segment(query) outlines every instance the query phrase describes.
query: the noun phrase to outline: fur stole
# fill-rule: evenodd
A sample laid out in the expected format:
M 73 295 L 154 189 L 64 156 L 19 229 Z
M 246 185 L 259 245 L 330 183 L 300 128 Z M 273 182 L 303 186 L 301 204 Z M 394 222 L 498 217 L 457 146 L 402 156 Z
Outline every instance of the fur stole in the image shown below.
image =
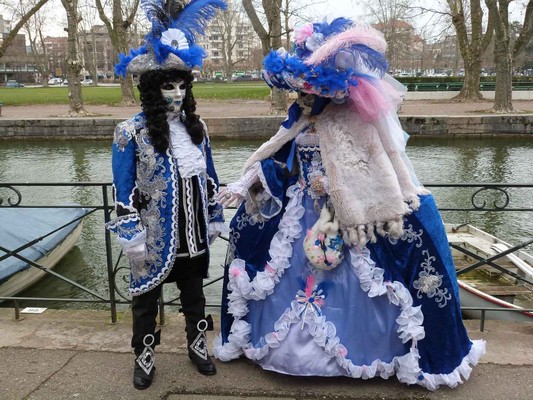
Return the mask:
M 365 122 L 350 104 L 338 105 L 331 104 L 320 114 L 316 117 L 315 128 L 319 135 L 322 160 L 328 180 L 329 195 L 346 242 L 363 246 L 369 241 L 375 242 L 376 234 L 398 238 L 403 235 L 403 216 L 417 209 L 420 203 L 418 195 L 430 193 L 423 188 L 415 185 L 412 174 L 402 158 L 403 149 L 393 140 L 393 134 L 404 134 L 396 115 L 385 116 L 375 122 Z M 311 123 L 309 117 L 302 115 L 298 122 L 288 129 L 281 127 L 277 134 L 259 148 L 245 163 L 245 170 L 256 162 L 271 156 L 287 142 L 295 138 L 305 127 Z

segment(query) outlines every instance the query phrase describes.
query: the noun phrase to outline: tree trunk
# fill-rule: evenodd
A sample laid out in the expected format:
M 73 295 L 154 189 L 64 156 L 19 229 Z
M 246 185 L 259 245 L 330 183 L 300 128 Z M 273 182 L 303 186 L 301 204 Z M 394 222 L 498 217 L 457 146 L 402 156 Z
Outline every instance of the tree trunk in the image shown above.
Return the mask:
M 132 106 L 136 105 L 136 101 L 134 95 L 133 86 L 133 82 L 130 76 L 126 76 L 125 78 L 120 78 L 120 82 L 122 98 L 122 105 L 127 106 Z M 115 32 L 116 48 L 121 52 L 125 54 L 129 51 L 128 47 L 127 34 L 127 30 L 122 23 L 115 23 Z M 112 43 L 115 44 L 112 39 Z
M 496 81 L 495 96 L 493 108 L 493 112 L 504 113 L 514 111 L 512 103 L 512 51 L 510 45 L 509 24 L 508 11 L 509 0 L 484 0 L 494 21 L 495 32 L 494 51 L 494 56 L 496 67 Z
M 512 104 L 512 63 L 509 46 L 508 46 L 502 41 L 495 40 L 495 45 L 494 54 L 496 62 L 496 77 L 495 96 L 493 108 L 494 112 L 504 113 L 514 111 L 514 108 Z
M 281 4 L 281 0 L 262 0 L 262 3 L 268 25 L 268 32 L 265 28 L 258 17 L 251 0 L 242 0 L 243 7 L 246 12 L 255 31 L 261 40 L 263 55 L 267 55 L 271 49 L 276 50 L 282 46 Z M 271 91 L 271 103 L 270 114 L 285 114 L 287 111 L 287 97 L 285 93 L 274 87 Z
M 83 104 L 81 85 L 79 78 L 82 69 L 82 65 L 79 58 L 79 53 L 77 31 L 77 27 L 79 19 L 78 14 L 78 0 L 61 0 L 67 14 L 67 31 L 68 35 L 67 42 L 67 68 L 68 90 L 69 102 L 70 106 L 68 115 L 74 117 L 88 115 Z
M 282 29 L 281 8 L 282 4 L 281 0 L 263 0 L 263 6 L 270 30 L 271 44 L 271 49 L 276 50 L 282 47 Z M 270 114 L 285 114 L 287 111 L 287 97 L 285 92 L 273 87 L 271 93 L 271 101 Z
M 132 78 L 128 76 L 124 78 L 120 78 L 120 85 L 121 89 L 122 99 L 121 105 L 126 106 L 132 106 L 136 105 L 136 101 L 134 95 L 133 87 L 133 83 Z
M 483 99 L 483 97 L 480 91 L 480 81 L 481 61 L 481 57 L 470 57 L 470 59 L 465 59 L 464 62 L 465 75 L 464 76 L 464 83 L 462 88 L 459 94 L 453 99 L 462 102 L 475 101 Z
M 124 53 L 125 55 L 128 51 L 129 44 L 127 39 L 128 35 L 128 30 L 131 25 L 139 5 L 139 0 L 134 0 L 133 5 L 127 18 L 123 19 L 123 9 L 121 0 L 113 0 L 112 5 L 112 21 L 107 16 L 103 6 L 101 0 L 95 0 L 96 5 L 100 18 L 108 31 L 115 54 Z M 136 104 L 133 88 L 133 83 L 131 77 L 119 78 L 120 83 L 122 98 L 121 104 L 125 106 L 132 106 Z
M 492 18 L 490 18 L 484 35 L 482 31 L 483 25 L 483 12 L 481 8 L 480 0 L 469 0 L 470 12 L 470 30 L 467 26 L 466 22 L 467 14 L 464 9 L 462 1 L 447 0 L 453 24 L 456 30 L 458 43 L 461 54 L 464 61 L 465 71 L 464 85 L 460 93 L 454 99 L 458 101 L 476 101 L 483 98 L 479 88 L 481 69 L 481 59 L 486 49 L 492 38 L 493 30 L 493 23 Z

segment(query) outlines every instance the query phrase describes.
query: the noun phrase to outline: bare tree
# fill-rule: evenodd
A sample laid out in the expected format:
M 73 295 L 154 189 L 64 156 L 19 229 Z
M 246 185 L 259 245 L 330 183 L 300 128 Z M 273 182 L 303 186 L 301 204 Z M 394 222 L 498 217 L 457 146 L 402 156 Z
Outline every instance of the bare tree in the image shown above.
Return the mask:
M 409 6 L 410 2 L 407 0 L 374 0 L 366 2 L 366 6 L 369 11 L 370 16 L 374 21 L 374 27 L 381 31 L 387 43 L 387 58 L 389 62 L 391 71 L 402 67 L 403 62 L 412 51 L 414 35 L 414 29 L 411 24 L 407 23 L 410 18 L 413 11 Z
M 221 40 L 221 45 L 222 57 L 225 73 L 229 83 L 233 76 L 234 68 L 240 63 L 247 60 L 234 52 L 237 45 L 242 42 L 244 31 L 243 19 L 244 17 L 242 7 L 237 7 L 233 2 L 229 2 L 228 7 L 225 11 L 219 13 L 210 25 L 210 28 L 214 34 L 219 35 Z
M 510 0 L 484 0 L 494 23 L 495 36 L 494 47 L 494 58 L 496 66 L 496 80 L 495 97 L 493 109 L 496 112 L 509 112 L 514 110 L 512 103 L 512 87 L 513 61 L 524 49 L 533 36 L 533 0 L 529 0 L 524 17 L 524 23 L 517 39 L 512 42 L 509 20 L 509 8 Z
M 48 0 L 41 0 L 32 3 L 31 8 L 26 12 L 20 15 L 20 19 L 11 30 L 8 35 L 4 37 L 2 42 L 0 46 L 0 58 L 3 57 L 7 49 L 13 41 L 19 32 L 25 25 L 29 20 L 42 6 L 48 2 Z M 18 6 L 21 6 L 28 3 L 21 1 L 17 2 Z M 14 12 L 15 16 L 20 13 Z
M 68 93 L 70 106 L 68 116 L 83 116 L 88 114 L 84 107 L 82 95 L 81 84 L 79 77 L 83 66 L 80 59 L 78 36 L 78 25 L 81 19 L 78 8 L 78 0 L 61 0 L 67 14 L 67 26 L 66 30 L 68 35 L 67 40 L 68 49 L 67 60 Z
M 463 59 L 465 72 L 464 83 L 460 93 L 454 98 L 459 101 L 475 101 L 483 98 L 479 90 L 482 57 L 493 37 L 493 19 L 489 16 L 487 27 L 483 34 L 483 12 L 480 0 L 464 0 L 447 0 L 447 2 L 452 21 L 456 31 L 459 48 Z M 465 3 L 469 7 L 470 17 L 469 23 L 467 23 L 468 14 L 465 8 Z
M 30 18 L 24 27 L 24 29 L 28 39 L 31 51 L 31 56 L 33 59 L 35 67 L 42 79 L 43 86 L 48 86 L 48 78 L 50 73 L 48 59 L 47 49 L 44 43 L 43 27 L 47 22 L 47 18 L 44 12 L 43 14 L 44 6 Z
M 128 41 L 128 34 L 130 26 L 132 25 L 139 5 L 140 0 L 134 0 L 129 9 L 123 4 L 122 0 L 112 0 L 111 18 L 108 17 L 101 0 L 95 0 L 100 18 L 105 25 L 109 34 L 117 60 L 119 53 L 127 53 L 130 44 Z M 124 78 L 120 78 L 121 91 L 122 95 L 122 104 L 130 106 L 136 104 L 133 91 L 133 85 L 130 75 Z
M 106 53 L 98 55 L 98 48 L 96 36 L 97 35 L 96 30 L 97 20 L 99 19 L 97 10 L 92 0 L 85 0 L 80 9 L 83 13 L 83 20 L 80 21 L 79 28 L 80 48 L 84 66 L 86 71 L 90 74 L 93 79 L 93 83 L 96 87 L 98 84 L 98 61 L 99 57 L 106 56 Z
M 242 0 L 243 7 L 247 14 L 255 31 L 260 39 L 264 56 L 268 54 L 270 50 L 282 48 L 282 21 L 281 16 L 282 0 L 262 0 L 262 7 L 266 20 L 267 27 L 264 26 L 256 11 L 252 0 Z M 286 113 L 287 107 L 287 98 L 285 93 L 274 87 L 271 92 L 271 114 L 282 114 Z

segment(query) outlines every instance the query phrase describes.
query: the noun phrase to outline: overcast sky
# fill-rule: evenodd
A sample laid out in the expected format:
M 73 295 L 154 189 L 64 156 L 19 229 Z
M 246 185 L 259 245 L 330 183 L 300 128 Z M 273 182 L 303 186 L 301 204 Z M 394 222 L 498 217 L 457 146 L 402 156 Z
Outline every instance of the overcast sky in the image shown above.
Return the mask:
M 308 6 L 299 13 L 311 20 L 316 21 L 325 18 L 329 20 L 340 16 L 352 18 L 360 19 L 366 22 L 373 22 L 371 17 L 368 14 L 368 9 L 365 5 L 369 0 L 292 0 Z M 53 10 L 54 18 L 50 18 L 45 30 L 45 34 L 52 36 L 62 36 L 66 35 L 63 29 L 66 19 L 60 0 L 51 0 L 46 7 L 47 10 Z M 522 20 L 523 6 L 518 5 L 520 1 L 511 3 L 511 20 Z M 412 21 L 417 28 L 427 24 L 427 18 Z M 440 0 L 423 0 L 426 7 L 434 7 Z M 415 5 L 419 1 L 414 1 L 410 4 Z M 430 21 L 429 26 L 435 22 Z M 57 12 L 58 8 L 62 11 Z M 95 22 L 101 24 L 101 21 Z
M 364 6 L 362 6 L 360 1 L 354 0 L 330 0 L 328 1 L 316 0 L 316 5 L 309 6 L 304 12 L 311 16 L 322 17 L 326 17 L 330 20 L 337 17 L 344 17 L 355 18 L 360 17 L 365 13 Z M 308 3 L 314 2 L 312 1 L 305 1 Z

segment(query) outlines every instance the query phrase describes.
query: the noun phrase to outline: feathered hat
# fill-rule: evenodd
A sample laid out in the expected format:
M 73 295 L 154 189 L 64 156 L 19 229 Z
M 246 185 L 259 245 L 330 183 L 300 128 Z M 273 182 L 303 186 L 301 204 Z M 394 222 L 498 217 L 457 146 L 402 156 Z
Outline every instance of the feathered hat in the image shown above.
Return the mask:
M 276 51 L 272 51 L 265 57 L 263 77 L 270 87 L 313 94 L 330 99 L 336 103 L 344 103 L 349 97 L 366 120 L 375 119 L 382 110 L 390 108 L 399 96 L 398 87 L 393 88 L 382 81 L 388 69 L 388 63 L 385 57 L 386 42 L 381 33 L 372 27 L 343 18 L 338 18 L 329 23 L 307 23 L 294 29 L 294 44 L 290 52 L 282 48 Z
M 142 0 L 140 5 L 152 25 L 152 29 L 144 38 L 145 43 L 138 48 L 130 50 L 129 55 L 119 54 L 119 62 L 115 67 L 115 73 L 119 76 L 125 77 L 127 73 L 138 74 L 151 70 L 162 70 L 167 69 L 190 70 L 195 66 L 201 67 L 206 54 L 203 48 L 195 44 L 195 36 L 204 34 L 208 22 L 216 15 L 217 11 L 226 9 L 227 5 L 225 0 L 192 0 L 188 2 L 184 0 Z

